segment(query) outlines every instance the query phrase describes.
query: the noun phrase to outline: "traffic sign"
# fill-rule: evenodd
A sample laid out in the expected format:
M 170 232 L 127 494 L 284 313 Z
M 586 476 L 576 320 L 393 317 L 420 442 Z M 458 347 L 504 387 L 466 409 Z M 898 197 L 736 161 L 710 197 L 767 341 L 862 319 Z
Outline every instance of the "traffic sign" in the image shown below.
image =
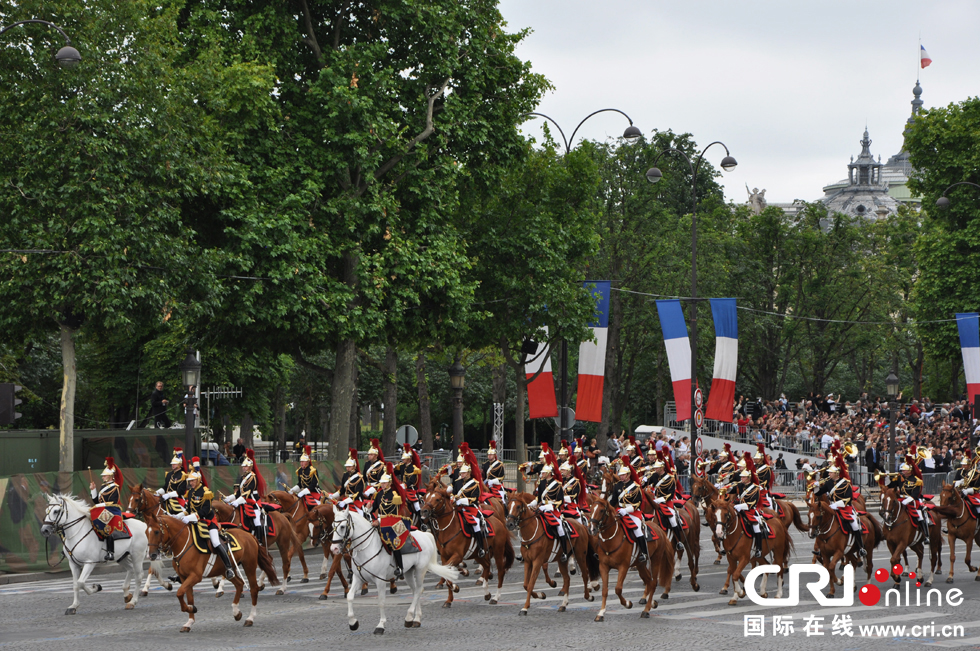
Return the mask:
M 700 455 L 698 456 L 694 465 L 694 472 L 697 477 L 705 477 L 705 469 L 697 462 L 701 461 Z
M 694 419 L 696 428 L 700 430 L 703 426 L 704 419 L 703 412 L 699 409 L 695 410 L 695 415 Z
M 695 442 L 695 455 L 700 458 L 703 453 L 703 443 L 702 438 L 698 437 Z
M 695 406 L 700 410 L 703 404 L 703 395 L 702 390 L 698 387 L 695 391 L 694 398 L 695 402 Z
M 569 407 L 565 407 L 566 421 L 566 428 L 570 429 L 576 424 L 575 417 L 575 410 Z M 559 416 L 554 417 L 554 421 L 557 427 L 561 428 L 562 425 L 560 416 L 561 412 L 559 407 Z
M 418 432 L 412 425 L 403 425 L 396 430 L 396 439 L 399 445 L 402 446 L 406 443 L 413 445 L 417 442 L 419 437 Z

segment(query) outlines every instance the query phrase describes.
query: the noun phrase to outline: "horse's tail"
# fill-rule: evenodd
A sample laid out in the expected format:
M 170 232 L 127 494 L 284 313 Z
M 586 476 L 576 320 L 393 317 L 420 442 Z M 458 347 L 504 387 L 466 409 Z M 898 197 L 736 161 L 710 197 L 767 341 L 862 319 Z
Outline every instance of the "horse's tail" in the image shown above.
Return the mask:
M 803 522 L 799 508 L 791 502 L 785 502 L 792 511 L 794 525 L 799 531 L 804 532 L 809 531 L 809 526 Z
M 503 568 L 498 568 L 498 572 L 504 573 L 512 567 L 516 556 L 513 545 L 510 539 L 509 533 L 507 533 L 505 528 L 505 535 L 507 536 L 504 547 L 504 564 Z
M 871 523 L 874 536 L 873 549 L 877 548 L 884 538 L 883 531 L 879 522 L 875 517 L 868 513 L 868 519 Z
M 266 548 L 262 545 L 257 543 L 257 560 L 259 568 L 266 574 L 272 586 L 278 586 L 280 584 L 273 561 Z
M 427 567 L 427 571 L 430 571 L 441 578 L 453 583 L 458 582 L 459 572 L 455 567 L 442 565 L 438 562 L 439 556 L 437 552 L 432 554 L 431 558 Z M 513 551 L 511 548 L 511 554 L 513 557 Z
M 594 538 L 586 533 L 587 534 L 588 544 L 586 555 L 587 569 L 589 574 L 590 580 L 595 581 L 599 579 L 600 575 L 600 567 L 597 546 Z

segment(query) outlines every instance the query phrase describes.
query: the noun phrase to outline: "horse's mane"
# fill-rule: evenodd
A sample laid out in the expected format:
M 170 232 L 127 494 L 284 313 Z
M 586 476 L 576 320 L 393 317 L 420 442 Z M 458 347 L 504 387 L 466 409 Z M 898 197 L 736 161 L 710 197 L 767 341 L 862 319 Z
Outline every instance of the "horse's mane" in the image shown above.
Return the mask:
M 59 498 L 63 499 L 66 503 L 71 505 L 76 509 L 86 514 L 90 513 L 92 507 L 91 507 L 72 494 L 56 494 L 48 496 L 48 504 L 58 504 Z

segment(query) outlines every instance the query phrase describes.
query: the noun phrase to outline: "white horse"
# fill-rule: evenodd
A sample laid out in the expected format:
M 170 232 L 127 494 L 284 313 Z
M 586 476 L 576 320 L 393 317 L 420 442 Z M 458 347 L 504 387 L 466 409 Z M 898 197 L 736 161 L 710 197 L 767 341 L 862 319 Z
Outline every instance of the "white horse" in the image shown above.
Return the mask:
M 48 505 L 40 533 L 46 537 L 58 533 L 63 539 L 64 552 L 68 559 L 73 579 L 74 601 L 66 611 L 66 615 L 76 615 L 79 600 L 79 587 L 89 595 L 102 590 L 100 583 L 90 587 L 85 583 L 97 564 L 104 564 L 105 547 L 95 533 L 90 518 L 90 507 L 70 495 L 47 495 Z M 131 519 L 126 521 L 132 535 L 130 539 L 116 541 L 115 549 L 116 562 L 127 570 L 123 591 L 127 611 L 134 609 L 140 594 L 130 592 L 131 581 L 135 578 L 135 585 L 139 586 L 142 574 L 142 563 L 146 555 L 148 544 L 145 524 L 139 520 Z
M 372 578 L 377 591 L 380 611 L 380 620 L 374 632 L 377 636 L 384 634 L 386 621 L 385 608 L 385 589 L 393 574 L 393 567 L 390 554 L 385 551 L 378 531 L 365 518 L 335 506 L 331 552 L 336 556 L 348 550 L 351 558 L 354 574 L 347 593 L 349 626 L 352 631 L 357 630 L 359 624 L 353 612 L 353 601 L 360 585 Z M 438 564 L 439 557 L 434 537 L 428 532 L 412 531 L 411 534 L 421 551 L 417 553 L 403 555 L 404 579 L 412 591 L 413 597 L 404 622 L 406 628 L 421 627 L 421 599 L 425 575 L 429 570 L 450 582 L 456 582 L 459 574 L 456 569 Z

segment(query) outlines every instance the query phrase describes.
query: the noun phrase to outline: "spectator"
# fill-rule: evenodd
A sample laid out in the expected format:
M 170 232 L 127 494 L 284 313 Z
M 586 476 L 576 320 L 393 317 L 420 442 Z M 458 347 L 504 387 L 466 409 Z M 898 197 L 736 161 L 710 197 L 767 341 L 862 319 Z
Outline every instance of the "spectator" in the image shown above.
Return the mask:
M 775 469 L 778 471 L 783 471 L 787 470 L 787 468 L 784 457 L 783 458 L 783 453 L 779 453 L 775 462 Z
M 607 438 L 606 451 L 606 456 L 611 460 L 621 457 L 620 448 L 620 443 L 616 436 L 611 436 Z
M 301 435 L 299 439 L 294 443 L 293 450 L 299 455 L 301 455 L 306 445 L 306 440 L 304 435 Z
M 167 414 L 169 402 L 163 390 L 165 384 L 161 381 L 157 381 L 150 397 L 151 405 L 151 415 L 155 427 L 166 429 L 172 427 L 172 422 Z
M 243 438 L 239 437 L 235 446 L 232 451 L 234 455 L 236 462 L 240 464 L 244 458 L 246 447 L 244 444 Z

